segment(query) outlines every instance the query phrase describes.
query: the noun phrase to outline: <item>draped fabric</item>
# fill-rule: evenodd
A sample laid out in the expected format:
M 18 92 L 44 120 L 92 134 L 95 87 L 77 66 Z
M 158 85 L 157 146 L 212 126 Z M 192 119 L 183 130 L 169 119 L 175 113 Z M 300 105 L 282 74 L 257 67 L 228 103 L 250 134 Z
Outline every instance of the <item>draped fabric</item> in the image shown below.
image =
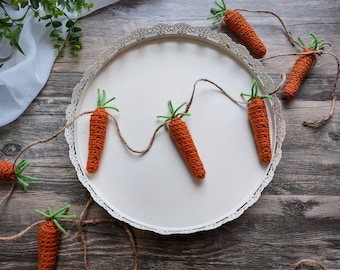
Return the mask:
M 50 72 L 57 55 L 50 37 L 51 28 L 47 28 L 44 23 L 38 22 L 31 10 L 27 15 L 24 21 L 24 26 L 21 33 L 19 42 L 24 54 L 12 48 L 7 40 L 3 39 L 0 43 L 0 58 L 8 57 L 12 52 L 11 58 L 3 64 L 0 70 L 0 127 L 5 125 L 13 121 L 19 117 L 40 92 L 48 80 Z M 83 17 L 99 9 L 114 3 L 119 0 L 92 0 L 94 7 L 89 11 L 79 14 L 69 14 L 70 18 L 77 19 Z M 17 18 L 23 15 L 24 10 L 11 10 L 9 7 L 8 11 L 11 16 Z M 64 37 L 66 37 L 66 28 L 64 28 Z M 66 19 L 60 19 L 64 24 Z M 1 18 L 5 14 L 0 14 Z

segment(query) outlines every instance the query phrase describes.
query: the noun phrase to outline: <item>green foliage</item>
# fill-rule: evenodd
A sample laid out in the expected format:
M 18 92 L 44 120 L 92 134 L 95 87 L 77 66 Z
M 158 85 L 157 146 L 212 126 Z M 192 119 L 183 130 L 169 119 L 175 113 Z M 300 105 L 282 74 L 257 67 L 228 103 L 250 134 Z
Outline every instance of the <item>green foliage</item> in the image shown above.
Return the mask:
M 35 16 L 39 22 L 45 22 L 45 27 L 51 27 L 50 36 L 59 55 L 63 55 L 63 48 L 65 44 L 71 44 L 70 53 L 75 56 L 80 56 L 79 51 L 82 47 L 82 44 L 80 40 L 82 33 L 82 28 L 75 26 L 75 20 L 70 18 L 67 13 L 75 12 L 79 13 L 84 10 L 89 10 L 95 5 L 92 3 L 88 3 L 84 0 L 0 0 L 0 15 L 0 25 L 0 41 L 7 39 L 14 48 L 24 54 L 24 52 L 20 46 L 19 39 L 24 24 L 23 22 L 29 11 L 33 11 Z M 11 17 L 7 11 L 10 6 L 16 10 L 25 9 L 24 15 L 20 17 Z M 65 25 L 67 32 L 67 38 L 63 38 L 61 27 L 63 26 L 60 18 L 67 18 Z M 7 61 L 9 57 L 0 59 L 0 63 Z
M 47 211 L 48 213 L 43 212 L 39 210 L 35 210 L 35 212 L 40 214 L 44 217 L 53 221 L 59 230 L 64 234 L 66 234 L 66 230 L 61 226 L 58 220 L 63 219 L 72 219 L 76 218 L 76 215 L 66 215 L 66 212 L 70 209 L 70 205 L 67 205 L 57 211 L 53 212 L 51 208 L 49 207 L 47 207 Z

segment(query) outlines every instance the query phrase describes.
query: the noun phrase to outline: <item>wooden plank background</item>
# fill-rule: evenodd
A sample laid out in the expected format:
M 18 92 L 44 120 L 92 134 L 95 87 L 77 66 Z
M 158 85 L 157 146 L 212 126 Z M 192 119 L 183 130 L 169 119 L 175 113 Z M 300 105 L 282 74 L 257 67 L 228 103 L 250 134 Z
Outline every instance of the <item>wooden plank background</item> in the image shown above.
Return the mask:
M 336 104 L 334 115 L 328 123 L 318 128 L 309 128 L 302 125 L 303 120 L 316 119 L 328 112 L 331 97 L 332 85 L 337 70 L 334 58 L 322 54 L 295 99 L 290 102 L 282 100 L 283 112 L 286 123 L 287 132 L 283 146 L 283 156 L 272 181 L 256 204 L 246 211 L 241 217 L 214 230 L 186 235 L 163 236 L 151 232 L 130 228 L 133 233 L 139 256 L 138 268 L 147 270 L 160 269 L 271 269 L 275 270 L 292 269 L 297 260 L 306 259 L 318 261 L 327 269 L 340 269 L 340 106 Z M 65 125 L 65 110 L 70 102 L 73 88 L 80 81 L 85 70 L 96 60 L 98 56 L 116 40 L 141 27 L 150 27 L 159 22 L 171 24 L 180 22 L 211 27 L 211 23 L 205 20 L 214 1 L 202 0 L 191 1 L 173 0 L 124 0 L 96 12 L 78 21 L 84 32 L 83 40 L 84 46 L 79 59 L 66 55 L 57 59 L 45 87 L 20 118 L 10 124 L 0 128 L 0 159 L 11 161 L 22 148 L 32 142 L 49 136 Z M 18 184 L 11 197 L 0 206 L 0 237 L 14 235 L 40 219 L 33 209 L 44 209 L 48 204 L 56 209 L 70 203 L 72 207 L 72 213 L 80 214 L 89 197 L 88 193 L 78 180 L 74 169 L 68 157 L 68 145 L 61 135 L 49 142 L 35 146 L 23 155 L 34 165 L 26 171 L 41 179 L 36 182 L 30 182 L 30 190 L 25 193 Z M 294 36 L 300 36 L 305 40 L 310 41 L 309 33 L 314 32 L 332 44 L 332 52 L 340 56 L 340 2 L 332 0 L 309 0 L 263 1 L 242 0 L 226 2 L 230 8 L 266 9 L 276 12 L 283 20 Z M 124 227 L 119 222 L 84 226 L 88 247 L 89 269 L 133 269 L 134 263 L 132 248 Z M 23 236 L 13 241 L 0 241 L 0 269 L 37 269 L 37 226 Z M 299 51 L 290 45 L 277 19 L 270 15 L 244 12 L 244 16 L 249 20 L 268 47 L 267 55 Z M 75 223 L 67 223 L 68 236 L 62 238 L 58 256 L 57 269 L 84 269 L 83 248 Z M 280 73 L 289 73 L 296 57 L 282 57 L 264 61 L 264 66 L 277 85 L 280 81 Z M 104 210 L 94 203 L 90 208 L 86 218 L 110 218 Z M 8 192 L 11 184 L 0 182 L 0 201 Z M 313 266 L 305 266 L 297 269 L 321 269 Z

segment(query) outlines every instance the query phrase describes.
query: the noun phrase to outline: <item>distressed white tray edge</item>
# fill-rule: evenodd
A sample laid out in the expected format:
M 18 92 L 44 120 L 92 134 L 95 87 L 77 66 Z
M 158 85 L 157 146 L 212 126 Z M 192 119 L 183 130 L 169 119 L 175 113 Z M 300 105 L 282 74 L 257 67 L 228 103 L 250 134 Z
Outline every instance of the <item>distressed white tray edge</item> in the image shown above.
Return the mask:
M 111 56 L 123 49 L 136 42 L 156 36 L 174 35 L 187 35 L 199 38 L 216 43 L 232 52 L 247 65 L 257 78 L 263 90 L 267 93 L 272 92 L 274 88 L 274 84 L 272 80 L 267 74 L 262 64 L 251 56 L 245 47 L 232 41 L 230 37 L 225 34 L 214 32 L 207 27 L 193 26 L 184 23 L 174 24 L 175 25 L 158 24 L 150 28 L 144 28 L 138 29 L 127 36 L 116 41 L 109 49 L 104 52 L 92 66 L 88 68 L 80 82 L 75 87 L 72 96 L 72 100 L 66 110 L 66 118 L 69 123 L 76 115 L 78 102 L 80 98 L 82 90 L 86 85 L 105 64 L 109 61 Z M 96 193 L 88 183 L 86 176 L 77 160 L 77 156 L 74 138 L 74 126 L 70 125 L 65 131 L 65 137 L 69 147 L 69 157 L 77 173 L 78 178 L 85 188 L 88 190 L 94 201 L 104 208 L 111 216 L 128 224 L 138 229 L 152 231 L 163 235 L 176 234 L 187 234 L 214 229 L 241 216 L 246 210 L 257 202 L 263 191 L 273 179 L 275 170 L 281 159 L 282 153 L 281 147 L 286 133 L 285 122 L 282 115 L 282 110 L 280 100 L 274 95 L 270 102 L 274 112 L 275 132 L 275 143 L 273 153 L 273 159 L 261 184 L 248 201 L 244 204 L 232 214 L 222 219 L 200 227 L 183 229 L 173 228 L 163 228 L 151 227 L 134 221 L 113 211 Z

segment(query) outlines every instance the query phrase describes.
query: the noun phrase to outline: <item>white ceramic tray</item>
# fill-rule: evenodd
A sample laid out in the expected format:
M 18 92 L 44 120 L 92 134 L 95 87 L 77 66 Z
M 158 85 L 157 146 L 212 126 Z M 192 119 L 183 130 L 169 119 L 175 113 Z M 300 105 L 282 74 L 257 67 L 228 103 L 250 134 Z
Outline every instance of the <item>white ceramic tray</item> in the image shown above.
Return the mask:
M 260 164 L 248 120 L 246 105 L 236 105 L 220 93 L 212 84 L 201 82 L 197 84 L 194 101 L 190 109 L 191 116 L 183 118 L 187 123 L 206 169 L 206 177 L 202 182 L 193 179 L 165 129 L 161 129 L 157 134 L 151 149 L 147 154 L 141 156 L 129 152 L 119 138 L 113 121 L 109 122 L 105 147 L 99 171 L 95 174 L 89 176 L 85 171 L 87 155 L 89 130 L 89 115 L 81 116 L 65 133 L 70 151 L 70 158 L 77 172 L 78 178 L 97 203 L 107 210 L 112 216 L 137 228 L 154 231 L 161 234 L 188 233 L 213 229 L 240 216 L 244 211 L 258 200 L 263 190 L 273 178 L 275 169 L 281 157 L 281 147 L 285 133 L 285 125 L 282 119 L 280 101 L 275 97 L 266 101 L 270 121 L 273 156 L 272 162 L 267 166 Z M 120 111 L 108 111 L 117 118 L 123 137 L 133 149 L 142 150 L 147 146 L 154 131 L 161 123 L 155 116 L 168 114 L 167 101 L 172 100 L 175 106 L 189 101 L 195 81 L 201 78 L 209 79 L 220 86 L 235 99 L 241 100 L 240 92 L 250 92 L 253 79 L 257 79 L 263 94 L 273 91 L 274 85 L 261 63 L 253 58 L 244 47 L 235 43 L 225 34 L 219 34 L 207 28 L 190 26 L 185 24 L 168 25 L 158 24 L 151 28 L 137 30 L 128 36 L 117 41 L 87 70 L 79 84 L 75 87 L 71 103 L 67 109 L 67 120 L 72 120 L 77 114 L 95 109 L 98 88 L 107 90 L 107 97 L 117 97 L 113 103 Z

